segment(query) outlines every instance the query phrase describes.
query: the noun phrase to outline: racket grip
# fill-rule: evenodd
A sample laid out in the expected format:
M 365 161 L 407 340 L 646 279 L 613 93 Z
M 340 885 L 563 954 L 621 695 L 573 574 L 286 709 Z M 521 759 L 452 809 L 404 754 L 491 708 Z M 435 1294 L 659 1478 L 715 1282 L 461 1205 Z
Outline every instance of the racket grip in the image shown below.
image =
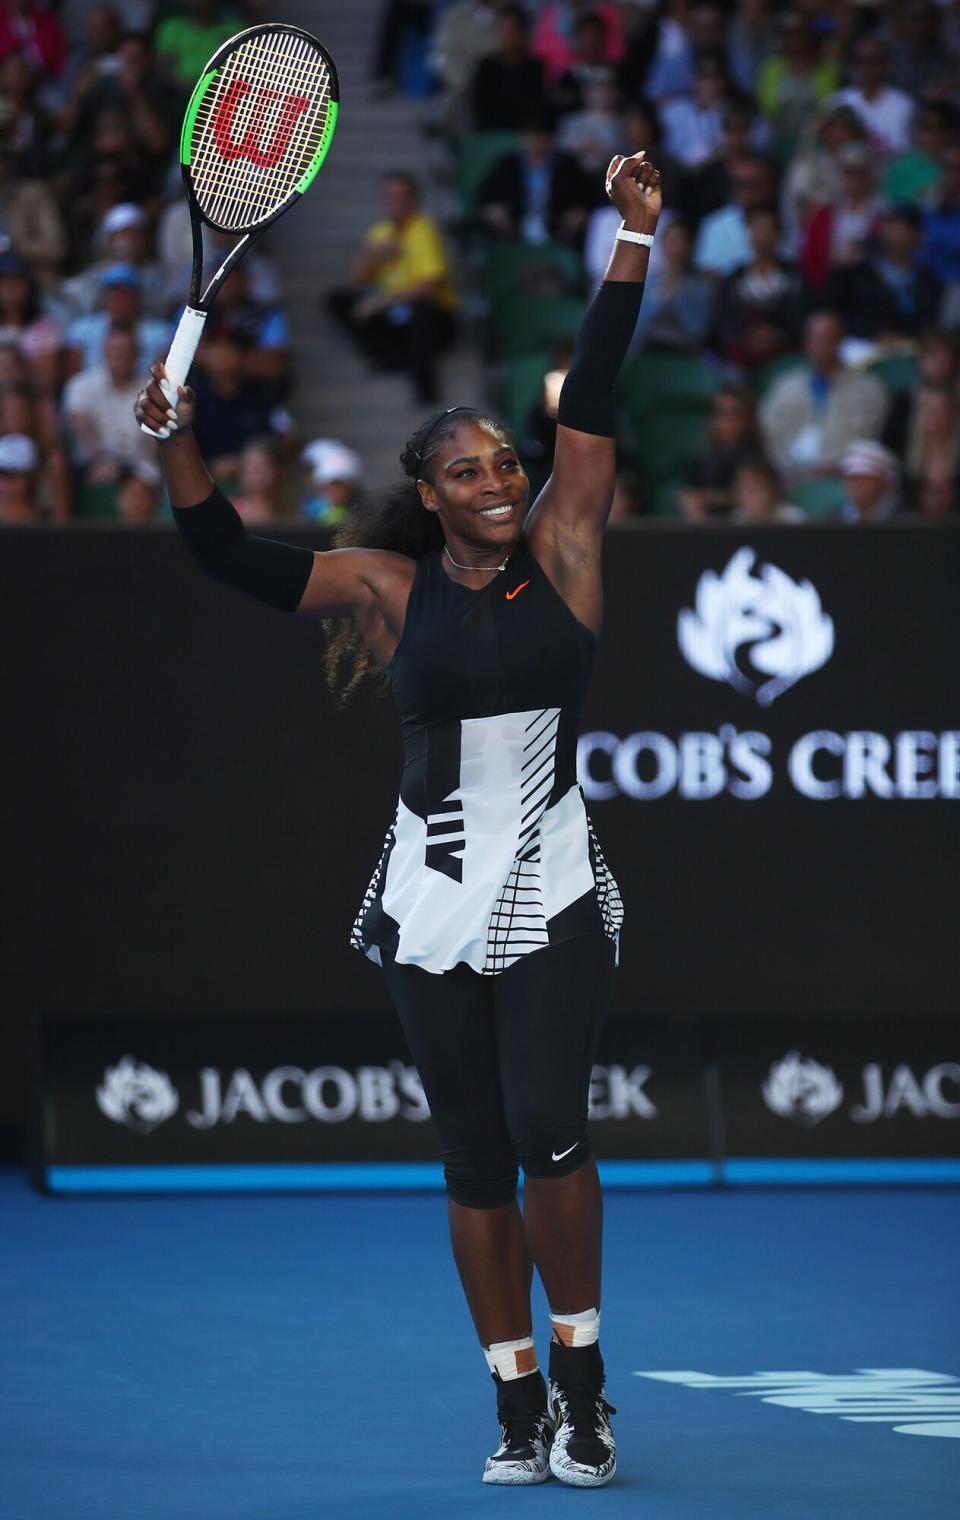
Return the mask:
M 176 409 L 179 399 L 176 388 L 185 385 L 203 330 L 207 315 L 205 311 L 193 308 L 187 305 L 182 315 L 164 366 L 167 377 L 161 381 L 161 387 L 171 407 Z
M 185 385 L 205 324 L 207 313 L 187 305 L 181 317 L 164 365 L 165 375 L 159 383 L 169 406 L 175 410 L 179 404 L 178 387 Z M 153 436 L 166 437 L 141 423 L 141 430 Z

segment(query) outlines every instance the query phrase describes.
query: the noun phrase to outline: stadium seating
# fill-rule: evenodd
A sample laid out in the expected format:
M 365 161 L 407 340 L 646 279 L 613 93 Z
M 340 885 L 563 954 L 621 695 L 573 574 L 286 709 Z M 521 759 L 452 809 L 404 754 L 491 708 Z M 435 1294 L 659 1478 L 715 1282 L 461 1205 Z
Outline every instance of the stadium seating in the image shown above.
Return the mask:
M 652 488 L 685 475 L 690 465 L 704 446 L 709 423 L 709 407 L 695 402 L 679 402 L 670 398 L 666 404 L 659 406 L 645 406 L 639 411 L 628 411 L 627 415 L 638 458 L 638 468 L 646 487 Z
M 917 363 L 915 354 L 911 352 L 904 352 L 886 355 L 874 361 L 867 366 L 866 372 L 881 380 L 890 390 L 896 393 L 907 391 L 915 384 L 917 376 Z
M 512 360 L 506 367 L 501 392 L 501 409 L 505 420 L 513 431 L 519 433 L 525 428 L 530 413 L 540 399 L 543 387 L 543 380 L 553 361 L 552 353 L 548 350 L 540 350 Z
M 468 219 L 476 214 L 477 194 L 482 183 L 497 162 L 508 154 L 515 151 L 519 145 L 518 134 L 510 132 L 486 132 L 470 134 L 464 137 L 459 145 L 457 165 L 457 184 L 460 206 L 464 217 Z
M 846 498 L 846 493 L 843 481 L 839 476 L 826 476 L 796 483 L 790 489 L 789 494 L 790 500 L 812 518 L 825 518 L 834 515 L 843 504 Z
M 802 355 L 794 353 L 777 357 L 749 372 L 747 382 L 758 399 L 762 398 L 780 376 L 805 362 Z
M 541 296 L 512 296 L 500 302 L 490 313 L 497 351 L 506 360 L 574 341 L 585 312 L 585 303 L 576 297 L 545 295 Z
M 481 291 L 491 306 L 514 295 L 547 294 L 580 294 L 582 285 L 580 261 L 572 249 L 556 244 L 529 244 L 521 242 L 504 242 L 491 240 L 483 252 L 480 276 Z
M 680 405 L 697 404 L 706 407 L 721 382 L 721 375 L 700 357 L 677 354 L 650 353 L 624 364 L 618 380 L 617 391 L 620 402 L 632 417 L 639 417 L 644 411 L 674 402 Z

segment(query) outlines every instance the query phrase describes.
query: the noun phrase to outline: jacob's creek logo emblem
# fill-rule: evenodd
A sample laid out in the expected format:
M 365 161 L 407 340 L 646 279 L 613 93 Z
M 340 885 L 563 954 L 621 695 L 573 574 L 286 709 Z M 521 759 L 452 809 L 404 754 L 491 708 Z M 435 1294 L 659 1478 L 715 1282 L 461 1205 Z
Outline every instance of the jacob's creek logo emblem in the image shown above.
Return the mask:
M 906 1116 L 960 1122 L 960 1062 L 945 1061 L 918 1073 L 905 1063 L 896 1064 L 889 1072 L 879 1062 L 868 1062 L 861 1068 L 859 1092 L 850 1092 L 847 1113 L 853 1124 L 864 1125 Z M 844 1100 L 844 1089 L 833 1070 L 794 1050 L 771 1066 L 761 1092 L 770 1111 L 810 1128 L 836 1111 Z
M 647 803 L 671 796 L 700 802 L 728 795 L 743 801 L 755 801 L 786 785 L 810 801 L 960 799 L 960 730 L 906 729 L 891 734 L 861 728 L 817 728 L 805 733 L 772 735 L 761 730 L 749 714 L 745 724 L 721 721 L 713 731 L 697 726 L 679 733 L 645 728 L 623 734 L 598 728 L 579 735 L 577 750 L 578 780 L 588 803 L 624 797 Z M 707 569 L 697 582 L 693 606 L 679 610 L 675 626 L 680 653 L 693 670 L 766 708 L 805 676 L 822 668 L 835 651 L 835 626 L 809 580 L 796 581 L 773 564 L 757 565 L 756 551 L 743 546 L 720 573 Z M 865 650 L 847 649 L 847 661 L 869 658 Z
M 768 1107 L 780 1116 L 792 1119 L 806 1127 L 812 1127 L 839 1107 L 843 1099 L 843 1088 L 831 1068 L 821 1065 L 813 1059 L 802 1057 L 798 1051 L 792 1051 L 782 1060 L 772 1065 L 763 1087 L 763 1097 Z
M 167 1074 L 127 1055 L 116 1066 L 105 1069 L 103 1080 L 96 1090 L 96 1101 L 102 1113 L 108 1118 L 144 1134 L 148 1134 L 177 1111 L 179 1097 Z
M 677 627 L 679 648 L 692 668 L 710 679 L 727 682 L 743 695 L 753 697 L 762 705 L 768 705 L 804 676 L 824 666 L 834 650 L 835 634 L 833 620 L 824 613 L 817 591 L 809 581 L 797 582 L 774 565 L 764 564 L 755 572 L 756 551 L 746 546 L 735 554 L 720 575 L 708 570 L 701 576 L 696 591 L 694 608 L 680 611 Z

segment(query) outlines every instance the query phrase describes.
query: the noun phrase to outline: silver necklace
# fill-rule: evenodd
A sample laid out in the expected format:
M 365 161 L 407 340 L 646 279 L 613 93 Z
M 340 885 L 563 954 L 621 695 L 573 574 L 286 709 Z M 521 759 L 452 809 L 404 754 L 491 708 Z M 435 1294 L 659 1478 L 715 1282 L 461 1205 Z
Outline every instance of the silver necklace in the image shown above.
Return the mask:
M 477 571 L 489 573 L 493 571 L 500 572 L 504 571 L 509 561 L 511 551 L 500 565 L 492 566 L 465 566 L 460 564 L 454 560 L 448 548 L 445 543 L 444 548 L 444 552 L 450 561 L 456 568 L 467 571 Z

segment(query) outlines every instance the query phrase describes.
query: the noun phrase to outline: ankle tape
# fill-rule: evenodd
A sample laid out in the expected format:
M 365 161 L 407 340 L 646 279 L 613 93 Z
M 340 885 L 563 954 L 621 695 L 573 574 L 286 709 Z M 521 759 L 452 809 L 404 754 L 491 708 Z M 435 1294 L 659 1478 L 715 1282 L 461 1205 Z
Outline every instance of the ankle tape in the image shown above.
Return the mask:
M 599 1338 L 600 1309 L 592 1308 L 572 1314 L 558 1314 L 551 1311 L 551 1322 L 555 1339 L 567 1347 L 578 1347 L 595 1344 Z
M 502 1382 L 510 1381 L 538 1371 L 536 1350 L 532 1339 L 529 1335 L 519 1339 L 492 1344 L 483 1350 L 490 1372 L 497 1374 Z

